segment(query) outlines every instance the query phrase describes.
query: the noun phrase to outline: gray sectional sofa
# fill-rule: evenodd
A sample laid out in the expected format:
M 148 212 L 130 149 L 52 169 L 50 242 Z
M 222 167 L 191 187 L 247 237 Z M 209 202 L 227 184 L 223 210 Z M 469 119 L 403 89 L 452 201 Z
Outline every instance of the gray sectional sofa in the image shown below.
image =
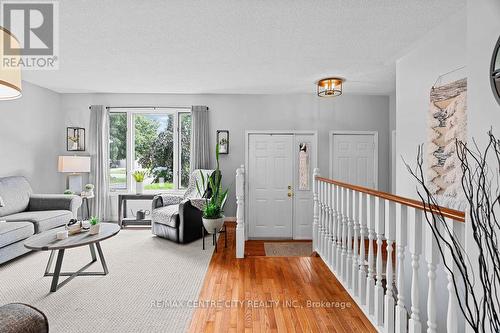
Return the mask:
M 0 179 L 0 264 L 1 264 L 23 254 L 30 251 L 23 246 L 24 240 L 35 234 L 65 225 L 71 219 L 77 217 L 77 212 L 82 203 L 81 197 L 72 195 L 34 194 L 28 181 L 23 177 L 6 177 Z

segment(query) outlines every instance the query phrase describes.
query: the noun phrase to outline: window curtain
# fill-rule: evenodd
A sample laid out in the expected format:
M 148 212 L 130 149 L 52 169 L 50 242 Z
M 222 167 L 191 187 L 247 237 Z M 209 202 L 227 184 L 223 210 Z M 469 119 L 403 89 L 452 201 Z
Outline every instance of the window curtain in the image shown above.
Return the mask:
M 209 132 L 209 116 L 208 107 L 204 106 L 192 106 L 192 111 L 191 115 L 192 119 L 191 140 L 191 144 L 190 167 L 191 171 L 198 169 L 210 169 L 210 155 Z
M 109 115 L 107 109 L 102 105 L 91 105 L 90 110 L 89 147 L 89 151 L 91 156 L 91 169 L 89 177 L 89 182 L 95 185 L 95 198 L 92 207 L 92 215 L 97 217 L 102 221 L 109 221 L 110 218 L 109 199 Z

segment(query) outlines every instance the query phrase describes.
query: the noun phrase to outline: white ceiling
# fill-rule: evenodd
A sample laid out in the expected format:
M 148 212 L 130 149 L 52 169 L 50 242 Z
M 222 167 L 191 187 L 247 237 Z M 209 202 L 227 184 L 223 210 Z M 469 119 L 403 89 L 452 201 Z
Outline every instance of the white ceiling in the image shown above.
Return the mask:
M 63 93 L 72 92 L 155 93 L 297 93 L 314 92 L 314 81 L 325 76 L 338 75 L 348 78 L 343 91 L 351 93 L 386 94 L 394 90 L 395 72 L 395 59 L 445 18 L 465 8 L 465 0 L 217 0 L 142 1 L 138 0 L 60 0 L 60 68 L 56 71 L 27 71 L 23 73 L 25 80 Z

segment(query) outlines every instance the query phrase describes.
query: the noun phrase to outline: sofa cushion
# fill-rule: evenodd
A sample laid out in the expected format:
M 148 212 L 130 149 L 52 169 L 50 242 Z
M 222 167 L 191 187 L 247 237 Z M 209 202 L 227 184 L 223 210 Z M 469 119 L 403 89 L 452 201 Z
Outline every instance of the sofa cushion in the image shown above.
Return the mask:
M 178 213 L 179 205 L 171 205 L 169 206 L 162 207 L 153 210 L 152 215 L 152 223 L 158 223 L 163 224 L 174 228 L 178 227 Z
M 22 212 L 26 210 L 28 206 L 30 197 L 32 190 L 30 185 L 27 180 L 23 177 L 6 177 L 4 178 L 0 178 L 0 197 L 2 197 L 4 203 L 4 207 L 0 207 L 0 216 L 4 216 Z
M 34 233 L 34 227 L 33 223 L 27 222 L 12 223 L 6 222 L 0 222 L 0 248 L 1 248 L 25 239 L 33 235 Z
M 72 212 L 65 210 L 52 210 L 50 211 L 33 211 L 25 212 L 9 215 L 2 217 L 4 219 L 8 222 L 30 222 L 34 224 L 35 229 L 35 233 L 39 233 L 48 230 L 67 224 L 73 217 Z

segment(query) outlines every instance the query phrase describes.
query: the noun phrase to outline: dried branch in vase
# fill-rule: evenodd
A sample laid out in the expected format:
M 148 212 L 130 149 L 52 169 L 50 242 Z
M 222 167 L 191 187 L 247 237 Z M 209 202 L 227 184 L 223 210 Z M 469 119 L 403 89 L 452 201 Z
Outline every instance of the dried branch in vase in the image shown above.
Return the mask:
M 424 157 L 423 146 L 419 147 L 417 157 L 417 165 L 414 171 L 405 161 L 406 167 L 418 183 L 418 194 L 426 209 L 425 214 L 428 226 L 432 229 L 433 234 L 436 239 L 441 257 L 448 274 L 452 277 L 453 288 L 458 300 L 459 307 L 467 322 L 475 332 L 500 332 L 500 256 L 498 252 L 498 244 L 500 233 L 500 226 L 498 218 L 500 211 L 500 190 L 499 186 L 500 154 L 500 141 L 491 132 L 488 132 L 489 142 L 482 151 L 474 142 L 474 149 L 469 148 L 463 141 L 455 140 L 455 153 L 462 173 L 460 181 L 461 189 L 468 204 L 466 215 L 472 231 L 472 244 L 477 248 L 478 258 L 470 258 L 464 247 L 438 207 L 438 199 L 433 195 L 425 176 L 423 163 Z M 477 266 L 473 267 L 471 261 L 478 262 Z M 454 271 L 451 266 L 456 266 Z M 446 255 L 447 251 L 451 256 Z

